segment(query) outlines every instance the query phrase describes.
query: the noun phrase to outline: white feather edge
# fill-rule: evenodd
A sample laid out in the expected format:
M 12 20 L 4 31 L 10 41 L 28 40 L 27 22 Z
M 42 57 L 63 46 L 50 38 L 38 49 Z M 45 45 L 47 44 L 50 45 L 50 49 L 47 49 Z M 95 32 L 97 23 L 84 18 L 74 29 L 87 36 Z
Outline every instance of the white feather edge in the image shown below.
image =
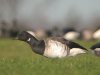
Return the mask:
M 36 32 L 30 31 L 25 31 L 28 33 L 33 36 L 38 40 L 40 40 L 35 33 Z

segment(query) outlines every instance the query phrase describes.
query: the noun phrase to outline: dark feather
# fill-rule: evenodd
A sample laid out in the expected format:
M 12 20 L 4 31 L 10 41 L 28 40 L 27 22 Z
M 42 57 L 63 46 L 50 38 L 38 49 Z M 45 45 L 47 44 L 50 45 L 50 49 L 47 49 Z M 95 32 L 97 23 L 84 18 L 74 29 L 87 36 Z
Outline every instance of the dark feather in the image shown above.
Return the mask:
M 96 48 L 100 48 L 100 43 L 97 43 L 93 45 L 90 49 L 94 50 Z
M 77 43 L 70 41 L 60 37 L 55 37 L 57 38 L 54 37 L 51 39 L 56 40 L 62 43 L 67 45 L 67 47 L 68 45 L 70 49 L 73 48 L 80 48 L 86 50 L 88 50 Z

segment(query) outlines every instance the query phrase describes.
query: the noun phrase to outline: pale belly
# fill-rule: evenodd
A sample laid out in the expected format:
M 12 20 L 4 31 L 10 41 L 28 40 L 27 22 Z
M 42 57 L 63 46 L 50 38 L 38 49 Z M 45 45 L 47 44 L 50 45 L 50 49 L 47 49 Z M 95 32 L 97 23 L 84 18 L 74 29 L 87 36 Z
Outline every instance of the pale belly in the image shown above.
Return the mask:
M 44 56 L 53 58 L 57 58 L 58 56 L 58 58 L 65 57 L 67 55 L 67 51 L 65 45 L 59 42 L 55 41 L 49 41 L 47 45 L 46 46 L 44 54 Z
M 82 53 L 86 53 L 83 49 L 77 48 L 73 48 L 71 49 L 70 50 L 70 55 L 68 56 L 75 56 Z

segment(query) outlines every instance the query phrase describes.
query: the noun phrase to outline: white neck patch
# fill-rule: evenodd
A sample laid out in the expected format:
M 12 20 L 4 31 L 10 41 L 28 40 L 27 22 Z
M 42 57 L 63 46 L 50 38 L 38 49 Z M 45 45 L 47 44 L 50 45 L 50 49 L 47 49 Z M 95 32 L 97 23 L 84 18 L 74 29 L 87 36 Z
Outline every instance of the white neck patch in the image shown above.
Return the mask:
M 29 42 L 31 39 L 30 37 L 27 41 Z

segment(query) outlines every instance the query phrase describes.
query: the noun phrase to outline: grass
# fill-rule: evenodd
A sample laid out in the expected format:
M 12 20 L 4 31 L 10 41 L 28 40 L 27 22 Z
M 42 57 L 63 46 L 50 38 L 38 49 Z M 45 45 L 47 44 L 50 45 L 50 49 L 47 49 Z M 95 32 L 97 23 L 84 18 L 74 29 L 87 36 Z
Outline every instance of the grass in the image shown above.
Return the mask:
M 29 45 L 23 42 L 15 40 L 9 39 L 0 39 L 0 75 L 100 75 L 100 57 L 98 57 L 94 55 L 89 52 L 86 54 L 79 55 L 75 57 L 67 57 L 60 59 L 56 58 L 56 59 L 47 58 L 37 54 L 33 53 Z M 81 45 L 87 47 L 85 48 L 89 48 L 89 47 L 99 41 L 93 41 L 89 42 L 81 41 L 77 40 L 79 41 L 75 41 L 77 42 L 81 44 Z

